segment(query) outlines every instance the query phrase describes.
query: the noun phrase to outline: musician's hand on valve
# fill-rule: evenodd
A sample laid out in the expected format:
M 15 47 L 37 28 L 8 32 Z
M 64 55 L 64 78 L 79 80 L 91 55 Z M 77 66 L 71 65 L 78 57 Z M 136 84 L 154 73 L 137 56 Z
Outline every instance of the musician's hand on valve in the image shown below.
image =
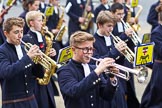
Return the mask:
M 79 16 L 79 21 L 80 23 L 84 23 L 85 19 L 86 18 L 80 17 Z
M 117 67 L 111 66 L 113 67 L 109 67 L 109 70 L 114 73 L 117 74 L 119 73 L 119 69 L 115 68 Z
M 53 48 L 51 48 L 50 51 L 50 57 L 54 57 L 56 54 L 56 50 Z
M 115 46 L 119 52 L 121 52 L 125 50 L 127 46 L 127 44 L 123 41 L 119 41 L 121 42 L 118 42 Z
M 41 56 L 42 54 L 39 48 L 40 47 L 36 45 L 32 45 L 28 52 L 27 53 L 28 56 L 32 59 L 37 56 Z
M 133 29 L 132 28 L 128 28 L 127 30 L 126 28 L 125 34 L 128 36 L 132 36 L 133 32 Z
M 108 74 L 110 78 L 110 79 L 112 82 L 116 81 L 116 78 L 114 74 L 111 73 L 119 74 L 119 69 L 115 67 L 111 66 L 113 67 L 109 67 L 109 71 L 112 72 Z
M 101 60 L 100 61 L 100 62 L 97 66 L 95 70 L 96 74 L 99 75 L 103 72 L 104 72 L 104 69 L 105 71 L 108 67 L 112 67 L 114 62 L 115 62 L 115 60 L 111 58 L 105 58 Z
M 59 31 L 59 29 L 52 29 L 52 31 L 51 29 L 52 33 L 56 35 Z

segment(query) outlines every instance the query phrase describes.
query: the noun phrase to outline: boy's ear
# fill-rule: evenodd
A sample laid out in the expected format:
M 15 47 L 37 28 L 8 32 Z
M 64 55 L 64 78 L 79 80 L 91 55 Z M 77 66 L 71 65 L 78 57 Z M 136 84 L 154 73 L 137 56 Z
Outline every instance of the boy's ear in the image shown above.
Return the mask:
M 33 27 L 33 21 L 29 21 L 29 25 L 27 26 L 32 27 Z
M 4 34 L 7 39 L 8 36 L 8 32 L 6 31 L 4 31 Z
M 75 50 L 74 46 L 71 46 L 72 51 L 74 52 Z
M 102 26 L 102 24 L 97 23 L 97 26 L 98 28 Z

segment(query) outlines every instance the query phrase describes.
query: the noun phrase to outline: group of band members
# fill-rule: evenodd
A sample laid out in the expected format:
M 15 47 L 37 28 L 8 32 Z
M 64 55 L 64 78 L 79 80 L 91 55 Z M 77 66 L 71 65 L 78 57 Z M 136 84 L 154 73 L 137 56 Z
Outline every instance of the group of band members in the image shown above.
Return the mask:
M 92 0 L 67 0 L 65 9 L 66 13 L 69 17 L 68 28 L 68 33 L 69 39 L 66 45 L 53 39 L 53 46 L 50 50 L 49 57 L 56 61 L 58 56 L 59 50 L 64 47 L 69 45 L 72 49 L 73 53 L 72 59 L 64 66 L 63 66 L 57 70 L 59 88 L 63 97 L 65 108 L 121 108 L 159 108 L 162 106 L 160 102 L 161 98 L 159 95 L 161 90 L 159 86 L 160 77 L 161 59 L 160 53 L 161 43 L 160 43 L 162 15 L 161 10 L 156 8 L 160 5 L 161 0 L 160 0 L 150 8 L 150 12 L 148 16 L 148 22 L 152 24 L 151 41 L 155 42 L 155 60 L 152 77 L 145 91 L 140 105 L 135 93 L 134 80 L 133 73 L 128 81 L 110 74 L 104 74 L 107 69 L 116 73 L 121 71 L 112 65 L 114 62 L 133 69 L 133 65 L 125 57 L 121 52 L 129 48 L 133 51 L 135 46 L 130 37 L 132 35 L 133 29 L 125 29 L 124 25 L 121 21 L 121 19 L 130 23 L 137 23 L 133 18 L 135 15 L 135 10 L 134 8 L 130 10 L 130 0 L 114 0 L 112 4 L 108 4 L 109 0 L 100 0 L 100 4 L 94 9 Z M 49 0 L 48 5 L 42 0 L 24 0 L 22 4 L 24 11 L 17 18 L 13 17 L 9 18 L 4 21 L 3 17 L 0 17 L 0 44 L 2 44 L 0 47 L 0 73 L 2 92 L 2 108 L 56 108 L 54 96 L 59 95 L 55 84 L 52 77 L 48 85 L 40 85 L 36 79 L 38 77 L 42 78 L 44 74 L 44 69 L 41 64 L 36 64 L 32 61 L 34 57 L 42 56 L 41 52 L 45 53 L 47 44 L 46 42 L 45 35 L 41 32 L 43 27 L 47 26 L 48 30 L 55 36 L 59 33 L 59 29 L 56 29 L 60 18 L 60 9 L 58 0 Z M 87 30 L 82 30 L 81 25 L 87 20 L 83 15 L 84 12 L 93 12 L 95 17 L 90 20 Z M 93 22 L 98 27 L 94 34 L 89 34 Z M 121 38 L 121 41 L 114 45 L 112 34 Z M 32 45 L 26 53 L 25 46 L 21 41 L 22 40 L 26 43 L 31 43 Z M 96 66 L 96 60 L 92 60 L 91 56 L 95 57 L 100 63 Z M 131 11 L 131 18 L 128 20 L 127 16 L 129 11 Z M 46 12 L 49 8 L 54 10 L 50 14 Z M 45 22 L 43 21 L 42 12 L 46 18 Z
M 1 66 L 4 70 L 0 71 L 1 75 L 2 99 L 2 108 L 26 108 L 24 107 L 31 108 L 56 108 L 54 97 L 58 92 L 55 85 L 53 80 L 50 81 L 49 84 L 45 85 L 40 85 L 36 79 L 37 77 L 42 78 L 44 75 L 44 69 L 40 64 L 36 64 L 32 61 L 34 57 L 43 55 L 39 51 L 44 52 L 46 48 L 46 42 L 45 38 L 40 32 L 43 26 L 42 13 L 36 10 L 39 10 L 40 1 L 38 0 L 26 0 L 24 1 L 23 2 L 23 6 L 24 12 L 19 16 L 21 17 L 13 18 L 13 17 L 6 19 L 6 20 L 3 24 L 3 32 L 5 35 L 6 39 L 2 45 L 2 50 L 0 62 L 1 62 Z M 24 49 L 24 45 L 22 48 L 21 39 L 25 42 L 33 44 L 34 45 L 30 48 L 28 52 L 27 53 Z M 49 56 L 53 58 L 56 54 L 55 48 L 51 48 Z

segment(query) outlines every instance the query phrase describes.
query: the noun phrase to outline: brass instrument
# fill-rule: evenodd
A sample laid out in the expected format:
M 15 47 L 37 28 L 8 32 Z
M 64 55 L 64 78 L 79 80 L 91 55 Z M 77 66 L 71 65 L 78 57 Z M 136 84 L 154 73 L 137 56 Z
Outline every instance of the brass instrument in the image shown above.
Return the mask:
M 51 33 L 45 26 L 44 30 L 45 28 L 45 36 L 44 34 L 46 42 L 46 48 L 45 53 L 48 57 L 50 53 L 50 49 L 51 49 L 53 45 L 53 41 L 54 37 L 53 33 Z
M 131 7 L 129 5 L 125 4 L 126 6 L 127 7 L 128 7 L 127 15 L 126 22 L 130 22 L 129 21 L 132 16 Z
M 42 16 L 43 21 L 42 19 L 43 25 L 42 23 L 41 31 L 40 31 L 43 36 L 45 35 L 45 32 L 47 28 L 46 23 L 47 20 L 45 15 L 42 13 L 41 12 Z
M 108 70 L 110 69 L 106 69 L 105 71 L 108 75 L 110 73 L 119 77 L 126 80 L 129 80 L 130 76 L 129 78 L 129 73 L 131 73 L 137 76 L 137 79 L 139 83 L 143 83 L 146 79 L 146 74 L 148 74 L 144 72 L 146 71 L 137 70 L 126 67 L 115 63 L 113 63 L 113 66 L 120 70 L 124 71 L 122 72 L 127 72 L 125 74 L 118 72 L 120 73 L 115 73 Z M 88 57 L 96 61 L 96 65 L 99 64 L 97 62 L 100 62 L 100 59 L 97 59 L 93 57 L 90 56 Z
M 41 29 L 41 33 L 44 37 L 45 35 L 46 45 L 46 49 L 45 53 L 48 57 L 50 53 L 50 49 L 51 49 L 53 45 L 53 41 L 54 37 L 53 33 L 49 31 L 46 25 L 46 16 L 42 13 L 43 20 L 43 24 Z
M 139 8 L 134 18 L 135 19 L 135 23 L 133 24 L 131 24 L 131 26 L 134 30 L 134 31 L 138 32 L 137 31 L 141 29 L 141 28 L 138 22 L 138 19 L 143 9 L 144 8 L 140 5 L 136 6 Z M 126 22 L 130 22 L 129 21 L 132 16 L 131 15 L 131 7 L 130 6 L 126 4 L 126 5 L 129 9 L 127 15 L 127 16 Z
M 42 85 L 47 85 L 50 81 L 51 76 L 57 71 L 55 70 L 61 66 L 59 64 L 55 64 L 57 63 L 49 57 L 47 55 L 40 51 L 42 54 L 42 56 L 37 56 L 32 59 L 32 60 L 35 64 L 39 64 L 42 65 L 45 70 L 44 77 L 42 78 L 37 78 L 39 84 Z M 21 41 L 25 46 L 26 53 L 27 52 L 29 51 L 27 50 L 31 48 L 32 44 L 29 43 L 25 43 L 25 42 L 21 40 Z
M 125 50 L 122 52 L 121 52 L 126 58 L 129 62 L 133 63 L 135 55 L 132 51 L 133 50 L 129 49 L 128 45 L 126 48 L 126 50 Z M 115 44 L 116 44 L 121 41 L 122 41 L 118 36 L 114 36 L 110 31 L 110 35 L 113 37 L 114 43 Z
M 137 45 L 142 43 L 142 41 L 136 33 L 134 30 L 132 34 L 132 36 L 130 36 L 131 39 L 135 45 L 136 47 Z M 133 30 L 133 29 L 129 24 L 129 23 L 123 21 L 123 19 L 121 19 L 121 21 L 124 25 L 125 29 L 127 29 L 131 28 Z
M 136 6 L 139 8 L 138 12 L 136 14 L 135 19 L 136 23 L 132 25 L 132 28 L 136 31 L 140 30 L 141 28 L 138 22 L 138 19 L 143 9 L 144 8 L 140 5 Z
M 60 30 L 59 31 L 55 38 L 55 40 L 60 42 L 61 40 L 62 42 L 62 39 L 64 35 L 64 34 L 67 30 L 67 27 L 63 24 L 64 22 L 64 12 L 65 14 L 64 10 L 65 12 L 64 6 L 63 8 L 60 4 L 59 7 L 62 11 L 62 14 L 59 19 L 56 29 Z
M 126 49 L 127 50 L 125 50 L 122 52 L 121 52 L 129 62 L 133 64 L 135 55 L 133 51 L 132 53 L 132 51 L 127 45 Z M 145 73 L 145 77 L 147 77 L 148 73 L 148 69 L 147 69 L 146 65 L 144 65 L 136 67 L 136 68 L 140 69 L 142 73 Z M 116 44 L 122 40 L 118 37 L 116 36 L 114 36 L 110 31 L 110 35 L 113 37 L 114 41 L 114 44 Z
M 87 12 L 86 7 L 88 7 L 90 4 L 90 0 L 87 0 L 87 2 L 85 6 L 84 13 L 83 11 L 82 17 L 86 18 L 85 19 L 84 23 L 82 23 L 80 24 L 80 28 L 83 30 L 87 30 L 91 21 L 94 16 L 95 15 L 91 12 Z

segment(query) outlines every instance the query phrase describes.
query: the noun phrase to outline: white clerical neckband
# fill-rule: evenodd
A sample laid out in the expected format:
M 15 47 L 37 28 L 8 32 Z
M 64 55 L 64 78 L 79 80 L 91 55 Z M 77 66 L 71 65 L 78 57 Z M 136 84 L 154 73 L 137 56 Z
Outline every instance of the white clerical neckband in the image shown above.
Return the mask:
M 15 45 L 17 55 L 19 60 L 23 57 L 23 53 L 20 45 Z
M 100 34 L 98 30 L 97 29 L 97 34 L 102 37 L 104 37 L 106 44 L 106 46 L 111 46 L 112 45 L 110 36 L 105 36 Z
M 36 33 L 38 41 L 39 42 L 43 42 L 43 41 L 41 33 L 32 29 L 29 29 L 33 32 Z
M 84 74 L 86 78 L 90 73 L 90 69 L 88 64 L 87 63 L 85 64 L 82 63 L 83 68 L 84 70 Z

